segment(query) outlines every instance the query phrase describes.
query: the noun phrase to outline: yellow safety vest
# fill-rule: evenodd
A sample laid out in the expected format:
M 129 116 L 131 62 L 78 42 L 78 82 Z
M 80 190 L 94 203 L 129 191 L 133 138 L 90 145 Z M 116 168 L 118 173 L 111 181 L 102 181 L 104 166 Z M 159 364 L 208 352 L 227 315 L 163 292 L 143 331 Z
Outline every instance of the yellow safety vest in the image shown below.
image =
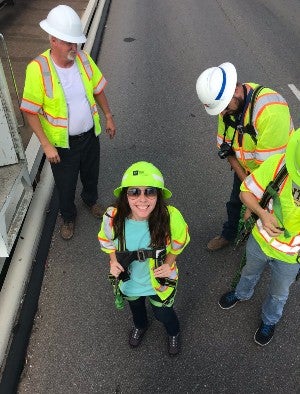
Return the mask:
M 288 175 L 281 185 L 278 193 L 282 210 L 284 228 L 289 231 L 290 236 L 286 238 L 284 233 L 275 238 L 269 236 L 267 232 L 263 229 L 262 222 L 258 219 L 252 231 L 253 236 L 259 244 L 264 253 L 268 256 L 289 263 L 296 263 L 297 254 L 300 249 L 300 208 L 294 202 L 292 194 L 292 178 Z M 241 186 L 241 191 L 249 191 L 256 196 L 259 201 L 262 197 L 264 191 L 271 180 L 274 180 L 277 174 L 284 164 L 284 154 L 280 155 L 274 155 L 266 160 L 262 165 L 245 179 Z M 273 200 L 271 199 L 267 208 L 269 212 L 275 214 L 273 210 Z
M 23 96 L 20 108 L 23 111 L 38 115 L 44 131 L 50 143 L 56 147 L 69 148 L 68 131 L 68 111 L 64 93 L 56 70 L 50 55 L 50 48 L 27 65 L 26 76 Z M 95 100 L 94 95 L 100 94 L 106 85 L 106 81 L 101 72 L 90 56 L 83 51 L 78 51 L 75 61 L 79 70 L 90 107 L 91 113 L 93 117 L 95 134 L 97 137 L 101 132 L 100 119 Z
M 167 206 L 170 217 L 170 223 L 171 239 L 167 240 L 166 249 L 167 254 L 170 252 L 176 255 L 181 253 L 190 240 L 190 238 L 187 225 L 178 209 L 170 205 Z M 98 238 L 103 252 L 108 253 L 118 250 L 118 240 L 114 240 L 113 225 L 113 218 L 117 212 L 116 208 L 109 207 L 106 213 L 103 217 L 102 225 L 98 234 Z M 175 288 L 168 286 L 162 286 L 153 275 L 153 268 L 155 268 L 155 260 L 150 258 L 149 261 L 149 269 L 151 282 L 152 286 L 156 293 L 162 301 L 166 300 L 173 292 Z M 178 280 L 178 269 L 176 263 L 172 267 L 172 272 L 169 279 Z
M 264 87 L 257 96 L 254 104 L 252 121 L 256 134 L 257 143 L 255 143 L 249 134 L 239 135 L 238 131 L 235 132 L 233 127 L 228 127 L 225 137 L 225 141 L 230 144 L 233 141 L 232 147 L 239 162 L 246 172 L 250 173 L 255 169 L 271 155 L 276 154 L 284 153 L 288 139 L 294 128 L 289 109 L 286 100 L 279 94 L 271 89 Z M 224 135 L 225 125 L 222 116 L 219 115 L 217 142 L 218 148 L 222 144 Z M 241 125 L 245 126 L 250 123 L 250 112 L 251 100 L 245 111 L 244 118 Z M 255 89 L 259 84 L 247 83 L 245 85 L 249 88 Z

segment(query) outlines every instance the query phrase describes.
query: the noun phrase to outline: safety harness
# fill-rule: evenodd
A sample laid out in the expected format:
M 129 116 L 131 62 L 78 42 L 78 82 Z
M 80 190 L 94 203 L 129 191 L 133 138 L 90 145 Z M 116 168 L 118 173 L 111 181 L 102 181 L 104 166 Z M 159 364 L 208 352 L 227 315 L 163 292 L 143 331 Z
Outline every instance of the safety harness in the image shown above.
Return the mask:
M 243 134 L 249 134 L 256 145 L 257 143 L 256 132 L 254 127 L 252 123 L 253 121 L 253 114 L 255 102 L 257 97 L 261 91 L 264 87 L 260 85 L 253 89 L 251 88 L 247 95 L 245 86 L 243 84 L 244 95 L 245 99 L 244 108 L 243 112 L 238 115 L 234 117 L 234 121 L 231 117 L 231 115 L 224 115 L 223 120 L 225 125 L 225 129 L 223 135 L 223 144 L 225 141 L 228 128 L 231 127 L 235 130 L 230 144 L 232 147 L 235 137 L 237 131 L 238 133 L 238 143 L 241 148 L 242 144 Z M 245 116 L 245 113 L 249 103 L 250 103 L 249 116 L 249 123 L 245 126 L 243 126 L 243 120 Z
M 114 291 L 115 299 L 115 305 L 117 309 L 123 309 L 124 305 L 124 298 L 128 298 L 121 292 L 119 285 L 120 285 L 120 281 L 124 282 L 130 280 L 130 274 L 128 270 L 129 265 L 134 261 L 143 262 L 150 258 L 154 260 L 156 268 L 163 264 L 165 260 L 166 256 L 166 247 L 157 247 L 149 249 L 139 249 L 134 251 L 130 251 L 126 250 L 125 237 L 125 229 L 123 229 L 123 233 L 119 240 L 119 249 L 121 250 L 115 252 L 117 260 L 122 266 L 124 270 L 117 278 L 110 274 L 108 276 L 110 282 L 113 287 Z M 167 278 L 156 278 L 160 285 L 174 288 L 174 290 L 161 304 L 165 306 L 171 305 L 175 296 L 177 283 L 177 280 L 165 277 Z M 110 217 L 107 213 L 105 214 Z

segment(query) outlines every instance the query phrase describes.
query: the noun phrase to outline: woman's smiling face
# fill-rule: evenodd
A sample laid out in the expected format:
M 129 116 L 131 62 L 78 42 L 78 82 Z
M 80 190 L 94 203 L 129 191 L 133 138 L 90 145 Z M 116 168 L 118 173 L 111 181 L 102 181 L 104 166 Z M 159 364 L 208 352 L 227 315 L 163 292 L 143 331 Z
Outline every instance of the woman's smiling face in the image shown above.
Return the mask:
M 151 189 L 147 187 L 130 187 L 127 192 L 128 203 L 132 213 L 131 218 L 138 221 L 147 220 L 154 209 L 157 201 L 157 194 L 153 194 L 149 195 L 145 194 L 145 190 Z M 136 196 L 136 195 L 132 196 L 128 194 L 132 189 L 139 189 L 141 192 L 141 194 Z

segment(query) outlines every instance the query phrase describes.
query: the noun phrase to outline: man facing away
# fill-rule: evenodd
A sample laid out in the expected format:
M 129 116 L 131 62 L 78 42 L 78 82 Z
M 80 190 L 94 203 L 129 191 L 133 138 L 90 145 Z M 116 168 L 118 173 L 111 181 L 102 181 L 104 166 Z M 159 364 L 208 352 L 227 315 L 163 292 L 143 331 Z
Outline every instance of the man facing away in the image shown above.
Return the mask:
M 104 114 L 106 122 L 106 131 L 111 139 L 115 136 L 116 128 L 104 91 L 106 80 L 97 66 L 88 54 L 78 49 L 78 45 L 86 41 L 79 16 L 70 6 L 60 5 L 51 10 L 46 19 L 40 22 L 41 28 L 49 34 L 50 48 L 32 61 L 27 66 L 24 90 L 21 108 L 29 125 L 38 138 L 51 167 L 58 192 L 60 212 L 63 220 L 60 232 L 63 239 L 67 240 L 73 237 L 76 215 L 75 196 L 76 186 L 79 173 L 82 184 L 81 198 L 93 215 L 98 218 L 102 217 L 104 210 L 97 202 L 98 196 L 98 184 L 100 153 L 99 135 L 101 131 L 100 118 L 97 108 L 97 103 Z
M 211 115 L 219 115 L 218 122 L 217 144 L 219 149 L 219 157 L 228 161 L 234 172 L 233 184 L 230 198 L 226 205 L 228 218 L 224 224 L 221 234 L 209 241 L 207 247 L 211 252 L 223 248 L 235 240 L 237 233 L 242 204 L 239 197 L 241 182 L 254 170 L 269 157 L 274 154 L 284 153 L 288 139 L 294 129 L 287 102 L 280 94 L 269 88 L 261 86 L 255 83 L 238 83 L 236 69 L 233 64 L 226 62 L 217 67 L 208 68 L 197 78 L 196 89 L 199 99 L 204 105 L 206 112 Z

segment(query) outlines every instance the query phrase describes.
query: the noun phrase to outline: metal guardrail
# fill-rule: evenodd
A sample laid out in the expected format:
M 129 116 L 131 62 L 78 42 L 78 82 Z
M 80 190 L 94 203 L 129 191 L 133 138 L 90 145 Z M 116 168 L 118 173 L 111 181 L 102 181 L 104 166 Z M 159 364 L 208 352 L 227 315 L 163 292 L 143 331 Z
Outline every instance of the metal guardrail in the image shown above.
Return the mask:
M 24 150 L 19 132 L 13 105 L 10 94 L 8 85 L 2 64 L 2 54 L 0 51 L 0 129 L 1 133 L 0 168 L 0 181 L 1 185 L 0 192 L 0 257 L 8 257 L 14 244 L 30 203 L 33 192 Z M 19 98 L 6 45 L 2 34 L 0 34 L 0 41 L 3 43 L 4 55 L 8 60 L 9 68 L 16 92 L 17 97 L 19 102 Z

